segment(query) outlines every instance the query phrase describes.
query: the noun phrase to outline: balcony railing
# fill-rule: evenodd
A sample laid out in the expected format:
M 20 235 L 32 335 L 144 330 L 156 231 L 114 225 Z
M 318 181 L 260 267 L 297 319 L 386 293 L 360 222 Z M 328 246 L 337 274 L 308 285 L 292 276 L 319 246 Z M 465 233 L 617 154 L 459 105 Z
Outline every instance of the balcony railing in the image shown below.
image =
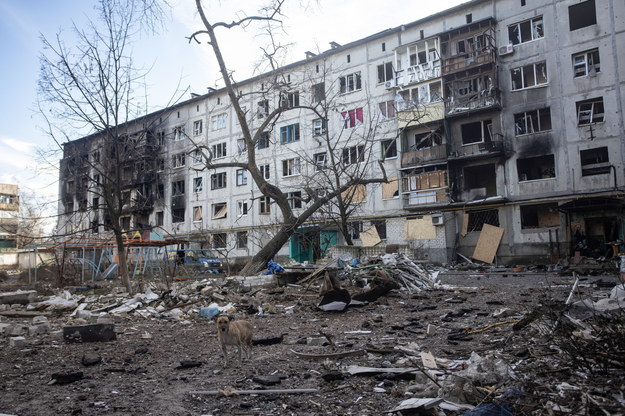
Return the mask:
M 448 204 L 450 200 L 447 187 L 442 189 L 435 189 L 416 192 L 407 192 L 402 195 L 403 203 L 404 207 L 410 207 L 436 205 Z
M 438 171 L 425 172 L 420 174 L 404 176 L 402 179 L 402 191 L 404 192 L 421 191 L 430 189 L 443 188 L 448 186 L 447 174 L 447 170 L 436 170 Z
M 405 86 L 430 80 L 441 77 L 441 63 L 439 59 L 434 61 L 408 67 L 406 70 L 397 71 L 397 86 Z
M 476 156 L 485 155 L 490 156 L 500 154 L 502 154 L 504 150 L 504 140 L 492 140 L 494 141 L 489 141 L 471 144 L 462 146 L 456 151 L 451 152 L 447 159 L 451 159 L 449 160 L 464 158 L 472 156 Z
M 465 70 L 482 65 L 493 63 L 495 59 L 494 49 L 490 48 L 486 48 L 484 49 L 445 59 L 443 59 L 442 66 L 442 70 L 444 75 L 452 74 L 459 71 Z
M 445 113 L 450 116 L 483 109 L 494 108 L 501 107 L 501 102 L 499 90 L 495 88 L 488 90 L 484 90 L 474 94 L 459 98 L 453 97 L 445 102 Z
M 402 152 L 401 161 L 401 168 L 413 167 L 436 161 L 446 160 L 448 155 L 448 145 L 444 144 L 445 145 L 439 145 L 417 150 Z

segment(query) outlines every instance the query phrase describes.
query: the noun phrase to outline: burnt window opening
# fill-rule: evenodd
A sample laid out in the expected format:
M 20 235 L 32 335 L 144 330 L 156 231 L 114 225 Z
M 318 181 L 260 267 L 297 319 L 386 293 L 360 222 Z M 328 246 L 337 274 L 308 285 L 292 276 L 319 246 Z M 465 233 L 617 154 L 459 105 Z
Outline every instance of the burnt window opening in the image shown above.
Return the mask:
M 577 102 L 576 104 L 578 123 L 578 125 L 583 125 L 601 122 L 605 121 L 604 120 L 604 106 L 603 97 L 586 100 Z
M 552 130 L 550 107 L 546 108 L 533 110 L 515 114 L 514 116 L 515 124 L 515 135 L 521 135 L 534 133 Z
M 572 55 L 572 59 L 574 75 L 574 78 L 589 76 L 595 75 L 595 74 L 600 72 L 600 62 L 599 49 L 597 48 L 595 49 L 579 53 Z
M 521 182 L 526 181 L 556 178 L 555 165 L 555 159 L 553 154 L 543 156 L 531 157 L 517 160 L 517 170 L 520 183 Z
M 387 239 L 387 229 L 386 220 L 375 220 L 371 221 L 371 226 L 374 226 L 377 232 L 380 239 L 385 240 Z
M 461 126 L 462 144 L 467 145 L 477 143 L 488 142 L 492 141 L 491 131 L 492 132 L 492 120 L 483 120 L 475 122 L 463 124 Z
M 587 176 L 610 173 L 611 168 L 609 158 L 608 147 L 599 147 L 580 151 L 580 159 L 582 176 Z
M 212 234 L 212 247 L 215 249 L 222 249 L 226 248 L 227 244 L 227 233 L 214 233 L 216 234 Z
M 549 204 L 526 205 L 520 207 L 521 227 L 523 229 L 532 229 L 541 228 L 560 227 L 560 217 L 557 203 L 551 203 Z
M 157 211 L 156 214 L 155 218 L 156 226 L 163 226 L 164 224 L 164 212 L 162 211 Z
M 185 221 L 185 209 L 184 207 L 180 208 L 174 207 L 172 205 L 172 223 L 180 223 Z
M 172 182 L 172 196 L 184 195 L 185 193 L 185 181 L 183 180 L 178 180 L 180 181 L 176 181 Z
M 239 249 L 246 249 L 248 246 L 248 232 L 246 231 L 238 231 L 236 234 L 236 247 Z
M 420 150 L 442 145 L 444 142 L 444 137 L 442 133 L 442 127 L 437 129 L 429 132 L 423 133 L 418 133 L 414 135 L 414 142 L 409 146 L 408 150 L 412 151 L 416 150 Z
M 465 191 L 469 192 L 468 199 L 471 200 L 481 199 L 497 195 L 496 174 L 495 164 L 487 164 L 485 165 L 471 166 L 463 168 L 464 180 L 464 185 Z
M 597 23 L 596 14 L 595 0 L 588 0 L 577 4 L 569 6 L 569 22 L 570 30 L 572 31 L 593 25 Z
M 488 210 L 479 210 L 467 212 L 468 216 L 467 232 L 478 232 L 482 230 L 484 224 L 488 224 L 494 226 L 499 227 L 499 217 L 497 209 L 492 209 Z
M 155 198 L 159 200 L 163 198 L 164 196 L 164 184 L 162 183 L 157 183 L 156 186 L 156 193 Z

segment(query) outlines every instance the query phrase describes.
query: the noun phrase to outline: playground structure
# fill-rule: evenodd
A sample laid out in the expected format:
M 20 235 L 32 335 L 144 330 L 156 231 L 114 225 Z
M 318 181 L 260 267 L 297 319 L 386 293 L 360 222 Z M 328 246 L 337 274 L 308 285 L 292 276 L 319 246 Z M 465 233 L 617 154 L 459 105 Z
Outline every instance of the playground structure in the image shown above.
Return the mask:
M 52 243 L 36 245 L 30 257 L 28 271 L 29 283 L 37 283 L 39 268 L 47 264 L 55 264 L 62 268 L 64 274 L 68 275 L 81 282 L 92 281 L 99 279 L 107 279 L 117 277 L 119 273 L 119 259 L 117 247 L 114 239 L 87 239 L 78 237 Z M 171 251 L 177 251 L 189 241 L 176 239 L 164 239 L 159 234 L 151 233 L 143 235 L 136 233 L 131 237 L 123 239 L 126 252 L 128 274 L 131 278 L 135 278 L 176 275 L 176 263 L 168 260 L 172 257 Z M 54 253 L 51 258 L 43 259 L 42 252 Z M 168 250 L 172 245 L 177 247 Z

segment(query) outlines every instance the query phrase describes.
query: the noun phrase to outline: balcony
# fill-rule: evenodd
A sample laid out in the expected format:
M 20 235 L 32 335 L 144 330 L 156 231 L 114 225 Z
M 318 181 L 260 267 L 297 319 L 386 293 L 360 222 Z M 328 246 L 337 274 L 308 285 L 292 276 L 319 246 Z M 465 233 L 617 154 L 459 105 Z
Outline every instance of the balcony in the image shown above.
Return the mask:
M 504 151 L 504 140 L 492 140 L 483 142 L 466 145 L 462 145 L 459 150 L 451 152 L 447 160 L 456 160 L 480 157 L 488 157 L 500 155 L 503 155 Z
M 476 50 L 449 58 L 442 60 L 442 68 L 443 74 L 448 75 L 461 71 L 463 71 L 480 66 L 495 63 L 495 52 L 494 48 L 487 47 L 480 50 Z
M 449 100 L 445 102 L 445 111 L 446 115 L 451 116 L 459 115 L 481 110 L 492 109 L 497 109 L 501 108 L 501 100 L 499 88 L 490 88 L 479 91 L 473 94 L 469 94 L 462 96 L 452 96 Z
M 448 204 L 450 200 L 447 187 L 440 189 L 433 189 L 424 191 L 412 192 L 407 192 L 402 195 L 402 200 L 404 208 L 424 208 L 428 206 L 438 206 Z
M 409 66 L 406 70 L 401 70 L 397 71 L 396 84 L 399 87 L 403 87 L 441 77 L 441 60 L 436 60 L 432 62 L 428 62 L 418 65 Z
M 432 189 L 446 188 L 448 185 L 447 174 L 447 170 L 437 170 L 411 175 L 409 175 L 402 177 L 402 191 L 405 193 L 415 191 L 434 190 Z
M 443 144 L 422 149 L 405 152 L 402 152 L 401 159 L 401 168 L 407 168 L 420 166 L 431 162 L 442 161 L 447 159 L 449 149 L 449 145 Z

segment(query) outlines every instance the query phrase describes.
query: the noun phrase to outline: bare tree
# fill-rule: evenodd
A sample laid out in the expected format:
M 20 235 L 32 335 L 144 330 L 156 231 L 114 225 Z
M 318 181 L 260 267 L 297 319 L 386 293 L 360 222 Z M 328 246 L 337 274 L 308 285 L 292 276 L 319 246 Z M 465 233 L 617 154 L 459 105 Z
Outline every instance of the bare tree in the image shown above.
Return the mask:
M 303 198 L 309 202 L 306 207 L 300 210 L 294 211 L 292 201 L 287 192 L 267 180 L 259 168 L 256 157 L 256 148 L 264 133 L 271 130 L 285 112 L 298 109 L 312 112 L 323 118 L 320 105 L 316 102 L 300 103 L 298 97 L 289 93 L 290 84 L 285 74 L 280 71 L 276 56 L 284 47 L 274 42 L 264 52 L 267 65 L 272 69 L 267 76 L 267 83 L 262 91 L 243 94 L 238 88 L 233 76 L 232 68 L 229 68 L 222 53 L 217 35 L 217 30 L 243 28 L 255 23 L 265 24 L 272 41 L 274 41 L 272 33 L 280 27 L 283 16 L 284 0 L 273 0 L 256 15 L 245 16 L 228 23 L 210 21 L 201 0 L 196 0 L 196 8 L 205 28 L 190 35 L 189 41 L 194 40 L 199 43 L 201 39 L 207 36 L 224 82 L 226 91 L 239 123 L 245 149 L 244 156 L 233 162 L 214 162 L 211 150 L 205 146 L 198 146 L 203 155 L 207 169 L 234 167 L 247 170 L 262 194 L 262 198 L 267 198 L 278 208 L 282 216 L 278 231 L 273 238 L 260 249 L 247 264 L 242 271 L 243 275 L 255 274 L 264 268 L 266 264 L 283 246 L 302 224 L 312 217 L 317 211 L 331 200 L 354 186 L 387 181 L 382 165 L 382 177 L 346 176 L 338 187 L 322 195 L 310 188 L 306 189 L 307 195 Z M 247 119 L 247 113 L 240 101 L 251 94 L 256 95 L 259 101 L 272 94 L 279 94 L 280 105 L 274 109 L 267 108 L 261 123 L 254 129 Z
M 74 46 L 67 46 L 60 32 L 53 40 L 42 37 L 43 49 L 40 59 L 40 75 L 38 88 L 40 100 L 39 109 L 46 123 L 47 132 L 64 152 L 59 172 L 65 187 L 60 191 L 66 220 L 75 226 L 63 230 L 82 233 L 103 223 L 114 236 L 117 248 L 122 279 L 127 289 L 132 290 L 129 280 L 123 233 L 128 230 L 123 220 L 133 197 L 141 196 L 139 205 L 148 203 L 151 193 L 141 176 L 154 172 L 152 153 L 155 139 L 150 125 L 138 117 L 147 111 L 145 100 L 138 96 L 145 72 L 135 67 L 132 60 L 132 38 L 145 28 L 153 29 L 163 19 L 161 5 L 155 0 L 100 0 L 97 9 L 99 15 L 97 21 L 90 20 L 86 30 L 73 26 L 75 41 Z M 88 227 L 76 218 L 90 215 Z M 74 142 L 70 140 L 91 134 Z

